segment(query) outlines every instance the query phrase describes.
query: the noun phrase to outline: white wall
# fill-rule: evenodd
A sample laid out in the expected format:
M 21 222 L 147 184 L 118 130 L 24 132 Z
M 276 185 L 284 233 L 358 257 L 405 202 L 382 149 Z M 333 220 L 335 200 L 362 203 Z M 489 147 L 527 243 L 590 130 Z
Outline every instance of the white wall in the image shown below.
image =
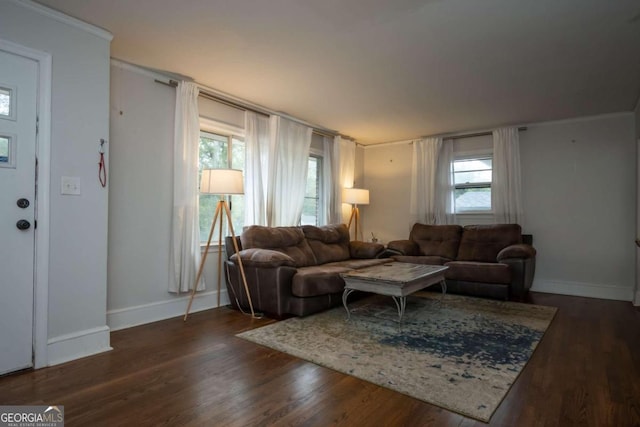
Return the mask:
M 524 232 L 533 234 L 538 254 L 534 290 L 616 299 L 630 300 L 635 282 L 635 251 L 634 246 L 636 191 L 636 151 L 634 139 L 634 122 L 631 113 L 572 121 L 529 125 L 528 130 L 520 133 L 525 220 L 522 225 Z M 366 148 L 364 163 L 365 185 L 371 191 L 371 205 L 362 208 L 365 235 L 370 236 L 371 230 L 385 243 L 391 240 L 407 238 L 414 219 L 409 213 L 412 148 L 408 142 Z
M 412 147 L 410 143 L 405 142 L 394 144 L 387 144 L 376 147 L 365 147 L 363 158 L 364 187 L 370 190 L 370 205 L 360 207 L 363 227 L 363 235 L 369 240 L 372 231 L 380 242 L 385 244 L 392 240 L 407 239 L 415 219 L 409 212 L 411 180 L 412 156 Z
M 166 77 L 154 74 L 136 67 L 113 60 L 111 68 L 111 185 L 109 205 L 108 304 L 108 324 L 113 330 L 184 314 L 189 296 L 168 293 L 168 270 L 172 204 L 173 132 L 175 101 L 175 89 L 155 82 L 156 77 L 166 81 Z M 206 291 L 197 293 L 192 312 L 214 307 L 217 303 L 217 248 L 212 248 L 208 256 L 205 271 Z M 237 127 L 243 127 L 244 113 L 240 110 L 200 98 L 201 116 Z M 222 282 L 221 305 L 228 304 L 226 288 Z
M 631 113 L 585 120 L 532 125 L 521 136 L 521 151 L 525 220 L 523 225 L 527 232 L 532 233 L 538 253 L 534 290 L 625 300 L 631 300 L 635 279 L 635 251 L 636 153 L 633 118 Z
M 41 7 L 4 0 L 0 4 L 0 38 L 34 49 L 50 53 L 52 57 L 52 86 L 50 152 L 50 235 L 48 289 L 48 363 L 56 363 L 109 349 L 109 331 L 106 324 L 107 190 L 99 185 L 97 174 L 99 139 L 109 139 L 109 71 L 110 37 L 106 32 L 88 32 L 73 24 L 65 23 L 61 14 L 46 15 Z M 81 179 L 81 196 L 64 196 L 60 194 L 61 176 L 75 176 Z

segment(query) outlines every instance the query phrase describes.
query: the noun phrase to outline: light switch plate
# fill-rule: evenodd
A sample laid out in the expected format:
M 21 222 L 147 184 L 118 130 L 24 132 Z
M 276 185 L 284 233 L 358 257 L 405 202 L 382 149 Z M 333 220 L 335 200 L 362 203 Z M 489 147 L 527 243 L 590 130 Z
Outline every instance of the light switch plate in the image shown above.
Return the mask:
M 81 184 L 80 177 L 72 177 L 62 176 L 61 181 L 61 195 L 81 195 Z

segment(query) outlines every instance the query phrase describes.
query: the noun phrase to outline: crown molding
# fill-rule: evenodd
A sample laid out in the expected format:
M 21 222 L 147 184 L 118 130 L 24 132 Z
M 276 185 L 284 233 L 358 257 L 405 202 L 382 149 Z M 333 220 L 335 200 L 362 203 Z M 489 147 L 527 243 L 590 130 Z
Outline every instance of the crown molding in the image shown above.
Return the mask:
M 113 34 L 106 30 L 60 12 L 30 0 L 9 0 L 11 3 L 31 10 L 60 22 L 87 32 L 109 41 L 113 40 Z

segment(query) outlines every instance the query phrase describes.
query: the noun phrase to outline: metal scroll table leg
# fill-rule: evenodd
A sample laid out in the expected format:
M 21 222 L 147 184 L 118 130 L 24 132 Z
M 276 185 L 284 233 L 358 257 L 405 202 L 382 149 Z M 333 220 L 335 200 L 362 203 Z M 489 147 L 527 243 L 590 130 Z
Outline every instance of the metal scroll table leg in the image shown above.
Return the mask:
M 347 321 L 351 320 L 350 319 L 350 310 L 348 309 L 347 300 L 348 296 L 355 290 L 353 289 L 349 289 L 345 288 L 343 294 L 342 299 L 343 305 L 345 308 L 347 312 Z
M 441 298 L 441 302 L 443 301 L 446 294 L 447 290 L 446 280 L 444 278 L 441 282 L 442 294 Z
M 393 299 L 396 304 L 398 311 L 399 319 L 399 323 L 401 323 L 403 318 L 406 306 L 406 296 L 404 297 L 400 297 L 392 296 Z

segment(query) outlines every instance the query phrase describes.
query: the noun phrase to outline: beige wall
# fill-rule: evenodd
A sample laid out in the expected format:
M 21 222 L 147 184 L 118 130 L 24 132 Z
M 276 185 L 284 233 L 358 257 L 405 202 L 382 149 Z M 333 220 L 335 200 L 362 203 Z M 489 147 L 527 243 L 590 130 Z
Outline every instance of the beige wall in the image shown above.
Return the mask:
M 368 241 L 372 231 L 381 242 L 386 243 L 391 240 L 407 238 L 414 219 L 409 212 L 411 177 L 412 147 L 408 142 L 364 149 L 364 187 L 370 189 L 370 205 L 361 207 L 364 235 Z

